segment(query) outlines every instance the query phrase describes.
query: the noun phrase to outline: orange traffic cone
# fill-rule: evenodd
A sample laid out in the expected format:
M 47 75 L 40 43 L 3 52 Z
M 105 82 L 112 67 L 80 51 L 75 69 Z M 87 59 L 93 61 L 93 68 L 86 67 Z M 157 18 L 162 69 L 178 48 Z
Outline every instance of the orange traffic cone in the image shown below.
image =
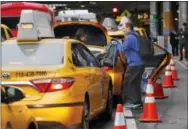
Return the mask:
M 154 86 L 154 95 L 156 99 L 163 99 L 168 97 L 169 96 L 165 96 L 163 90 L 162 83 L 161 85 L 161 80 L 162 79 L 158 78 Z
M 152 82 L 150 78 L 148 81 L 148 83 L 146 91 L 145 101 L 143 109 L 143 111 L 139 120 L 142 122 L 160 122 L 160 120 L 157 113 L 157 110 L 154 96 L 154 92 Z
M 171 68 L 172 78 L 174 80 L 179 80 L 179 76 L 178 78 L 177 72 L 175 68 L 175 62 L 173 56 L 171 56 L 170 64 Z
M 166 88 L 174 88 L 175 86 L 172 78 L 171 69 L 170 65 L 169 64 L 166 68 L 165 74 L 163 82 L 163 87 Z
M 183 48 L 182 53 L 183 53 L 183 57 L 186 57 L 186 53 L 185 48 Z
M 117 107 L 116 111 L 115 122 L 114 129 L 126 129 L 126 124 L 125 123 L 123 111 L 123 107 L 122 104 L 118 104 Z

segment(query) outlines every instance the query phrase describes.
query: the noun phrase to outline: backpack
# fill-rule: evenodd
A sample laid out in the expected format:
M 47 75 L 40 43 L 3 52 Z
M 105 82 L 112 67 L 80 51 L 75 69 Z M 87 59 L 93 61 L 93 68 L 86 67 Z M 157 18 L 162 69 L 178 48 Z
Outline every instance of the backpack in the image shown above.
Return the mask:
M 129 33 L 128 35 L 132 35 L 136 37 L 138 39 L 139 47 L 139 51 L 138 52 L 141 57 L 144 58 L 148 56 L 154 55 L 153 54 L 154 51 L 152 45 L 149 41 L 150 40 L 146 40 L 142 37 L 137 35 L 138 34 L 133 33 Z

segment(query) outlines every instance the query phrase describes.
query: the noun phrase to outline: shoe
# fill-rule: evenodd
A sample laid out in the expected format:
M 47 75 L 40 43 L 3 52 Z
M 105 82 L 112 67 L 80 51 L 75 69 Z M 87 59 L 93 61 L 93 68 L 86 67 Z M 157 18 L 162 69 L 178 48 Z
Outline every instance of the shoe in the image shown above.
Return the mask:
M 184 59 L 180 58 L 179 61 L 182 61 Z
M 139 108 L 143 108 L 143 105 L 141 104 L 134 104 L 126 103 L 128 104 L 124 104 L 123 107 L 127 109 L 134 109 Z

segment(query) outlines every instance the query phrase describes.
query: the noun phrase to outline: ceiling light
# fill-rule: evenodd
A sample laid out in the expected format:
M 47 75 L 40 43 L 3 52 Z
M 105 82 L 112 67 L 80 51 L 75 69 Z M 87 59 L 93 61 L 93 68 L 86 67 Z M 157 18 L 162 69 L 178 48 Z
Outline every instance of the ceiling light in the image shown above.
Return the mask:
M 61 6 L 67 6 L 67 4 L 61 4 Z
M 96 5 L 96 2 L 90 2 L 90 4 L 95 5 Z
M 86 6 L 84 5 L 79 6 L 83 8 Z

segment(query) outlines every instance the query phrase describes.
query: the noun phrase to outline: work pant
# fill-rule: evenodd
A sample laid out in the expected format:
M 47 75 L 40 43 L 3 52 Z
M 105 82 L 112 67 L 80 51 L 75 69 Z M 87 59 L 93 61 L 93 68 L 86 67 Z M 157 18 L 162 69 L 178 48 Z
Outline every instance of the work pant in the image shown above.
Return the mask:
M 188 61 L 188 43 L 186 44 L 180 44 L 180 59 L 183 59 L 183 47 L 185 49 L 186 53 L 186 57 L 185 57 Z
M 179 51 L 178 45 L 176 42 L 175 44 L 171 44 L 172 50 L 173 57 L 174 56 L 178 56 L 179 54 L 178 50 Z
M 124 81 L 122 89 L 122 100 L 124 104 L 127 103 L 136 104 L 140 104 L 142 103 L 141 96 L 141 85 L 142 75 L 144 72 L 145 66 L 143 65 L 139 66 L 128 66 L 125 73 L 124 77 Z

